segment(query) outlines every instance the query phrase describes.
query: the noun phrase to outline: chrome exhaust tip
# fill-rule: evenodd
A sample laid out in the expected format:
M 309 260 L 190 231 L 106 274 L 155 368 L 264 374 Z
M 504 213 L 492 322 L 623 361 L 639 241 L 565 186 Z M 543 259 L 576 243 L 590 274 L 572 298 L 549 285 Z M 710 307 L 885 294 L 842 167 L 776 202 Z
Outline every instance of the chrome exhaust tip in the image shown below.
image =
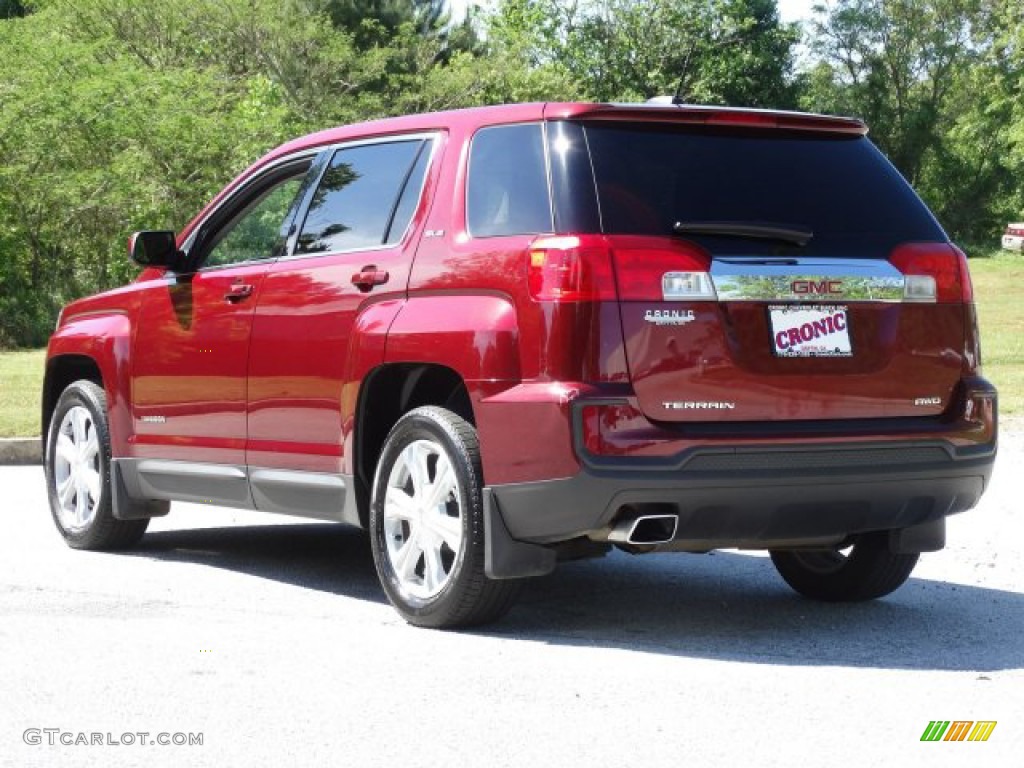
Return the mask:
M 643 515 L 616 523 L 608 535 L 608 541 L 621 544 L 652 545 L 668 543 L 674 539 L 678 525 L 678 515 Z

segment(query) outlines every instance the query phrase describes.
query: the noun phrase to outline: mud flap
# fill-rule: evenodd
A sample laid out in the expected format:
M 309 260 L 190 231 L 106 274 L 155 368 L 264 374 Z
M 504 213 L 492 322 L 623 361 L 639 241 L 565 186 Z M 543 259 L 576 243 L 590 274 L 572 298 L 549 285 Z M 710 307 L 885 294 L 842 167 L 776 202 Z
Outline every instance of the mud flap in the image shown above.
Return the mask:
M 891 552 L 899 554 L 909 554 L 940 551 L 945 547 L 946 518 L 939 519 L 902 529 L 892 530 L 889 535 L 889 548 Z
M 483 488 L 483 515 L 485 538 L 485 573 L 488 578 L 496 580 L 521 578 L 545 575 L 552 572 L 555 568 L 557 558 L 554 550 L 539 545 L 523 542 L 513 539 L 505 525 L 492 489 Z
M 136 520 L 164 516 L 168 514 L 171 502 L 163 500 L 138 500 L 127 491 L 121 463 L 116 459 L 111 461 L 111 470 L 112 514 L 115 519 L 122 520 Z

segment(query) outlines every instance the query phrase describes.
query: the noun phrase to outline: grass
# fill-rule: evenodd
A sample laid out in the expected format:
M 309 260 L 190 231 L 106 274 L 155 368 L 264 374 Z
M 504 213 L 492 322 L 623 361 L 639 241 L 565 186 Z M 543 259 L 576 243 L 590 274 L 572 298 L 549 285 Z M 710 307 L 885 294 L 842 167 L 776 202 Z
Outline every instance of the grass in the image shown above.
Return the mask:
M 982 360 L 983 374 L 999 388 L 999 411 L 1001 416 L 1024 417 L 1024 255 L 997 250 L 969 260 L 982 337 Z
M 1000 415 L 1018 419 L 1024 416 L 1024 255 L 997 251 L 979 253 L 970 263 L 982 337 L 983 370 L 985 375 L 1000 389 Z M 0 351 L 0 437 L 33 436 L 39 432 L 40 395 L 44 366 L 44 350 L 20 350 L 16 351 Z
M 13 351 L 0 351 L 0 437 L 35 436 L 40 430 L 41 389 L 45 362 L 45 350 L 17 350 Z

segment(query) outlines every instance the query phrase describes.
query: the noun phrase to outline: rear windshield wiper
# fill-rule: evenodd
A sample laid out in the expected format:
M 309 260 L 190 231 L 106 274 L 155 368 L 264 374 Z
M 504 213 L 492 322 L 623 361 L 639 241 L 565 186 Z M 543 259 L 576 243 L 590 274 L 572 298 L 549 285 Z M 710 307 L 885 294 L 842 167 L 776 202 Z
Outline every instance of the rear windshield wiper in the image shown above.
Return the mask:
M 786 241 L 804 247 L 813 237 L 813 232 L 805 228 L 744 221 L 705 221 L 678 221 L 672 226 L 676 234 L 700 234 Z

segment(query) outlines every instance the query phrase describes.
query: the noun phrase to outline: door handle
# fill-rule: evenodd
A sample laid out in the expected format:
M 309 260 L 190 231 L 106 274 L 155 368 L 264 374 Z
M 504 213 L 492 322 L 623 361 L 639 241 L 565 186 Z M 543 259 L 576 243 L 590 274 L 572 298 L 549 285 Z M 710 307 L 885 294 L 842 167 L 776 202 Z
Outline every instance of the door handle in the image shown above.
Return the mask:
M 224 296 L 225 300 L 230 303 L 234 303 L 251 296 L 254 287 L 250 284 L 238 283 L 233 283 Z
M 389 272 L 382 270 L 378 270 L 375 265 L 369 265 L 364 267 L 361 271 L 352 276 L 351 281 L 359 290 L 366 292 L 370 290 L 375 286 L 385 284 L 389 278 Z

